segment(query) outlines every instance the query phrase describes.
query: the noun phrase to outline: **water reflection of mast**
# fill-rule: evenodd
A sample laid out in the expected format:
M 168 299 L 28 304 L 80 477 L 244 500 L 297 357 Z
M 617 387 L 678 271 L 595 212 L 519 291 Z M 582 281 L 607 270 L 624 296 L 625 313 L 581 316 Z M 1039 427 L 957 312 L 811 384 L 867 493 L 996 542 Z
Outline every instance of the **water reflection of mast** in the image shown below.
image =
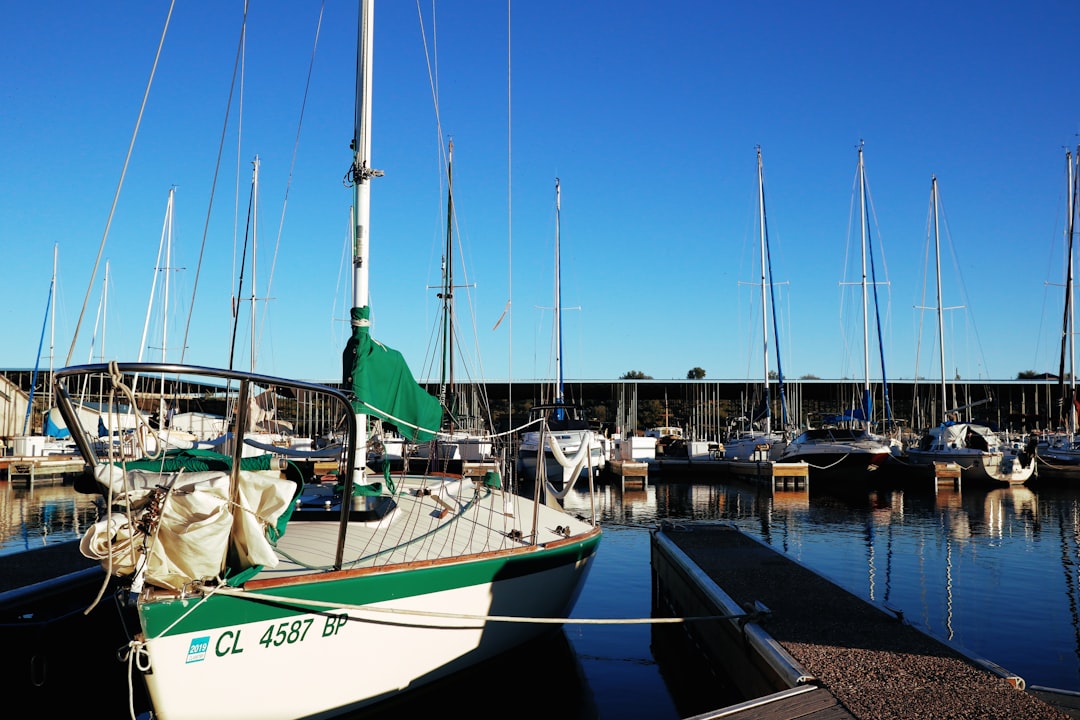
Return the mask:
M 954 640 L 954 630 L 952 625 L 953 613 L 953 587 L 952 564 L 952 551 L 951 534 L 946 533 L 945 539 L 946 545 L 946 620 L 947 640 Z
M 895 522 L 904 516 L 904 496 L 902 491 L 891 491 L 887 497 L 887 502 L 880 502 L 876 492 L 871 495 L 871 508 L 865 522 L 868 572 L 868 590 L 869 600 L 877 601 L 876 534 L 876 526 L 882 523 L 886 525 L 884 595 L 882 599 L 886 603 L 890 600 L 891 584 L 891 574 L 893 554 L 893 531 Z
M 1080 660 L 1080 614 L 1078 610 L 1080 591 L 1078 587 L 1077 569 L 1080 558 L 1077 549 L 1080 545 L 1077 534 L 1080 518 L 1077 502 L 1075 498 L 1070 505 L 1070 518 L 1066 519 L 1065 514 L 1059 504 L 1059 520 L 1058 524 L 1061 541 L 1061 559 L 1068 601 L 1068 606 L 1074 637 L 1074 652 Z M 1066 526 L 1068 521 L 1068 530 Z
M 893 554 L 893 528 L 894 524 L 890 519 L 887 534 L 885 588 L 883 600 L 886 604 L 890 601 L 891 589 L 891 577 Z M 901 506 L 902 504 L 902 493 L 901 495 Z
M 953 591 L 952 542 L 954 538 L 962 541 L 971 537 L 971 529 L 968 514 L 965 510 L 961 501 L 960 493 L 956 492 L 954 497 L 951 493 L 941 504 L 942 497 L 939 497 L 939 505 L 946 550 L 945 578 L 946 606 L 945 622 L 947 639 L 952 640 L 955 632 L 952 625 L 953 615 Z M 986 509 L 987 525 L 992 525 L 990 509 Z
M 868 593 L 870 601 L 875 601 L 875 576 L 876 572 L 875 565 L 874 532 L 874 516 L 872 511 L 867 516 L 865 522 L 866 537 L 865 542 L 867 550 L 868 586 Z

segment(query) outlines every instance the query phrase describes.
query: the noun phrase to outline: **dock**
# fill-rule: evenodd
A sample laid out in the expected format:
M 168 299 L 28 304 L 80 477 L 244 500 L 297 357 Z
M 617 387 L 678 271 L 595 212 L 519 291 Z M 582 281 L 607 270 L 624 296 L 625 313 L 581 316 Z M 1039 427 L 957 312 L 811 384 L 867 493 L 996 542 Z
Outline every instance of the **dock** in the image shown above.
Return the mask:
M 957 489 L 960 488 L 962 473 L 962 469 L 960 465 L 954 462 L 944 462 L 936 461 L 934 464 L 934 472 L 935 486 L 939 488 L 951 485 Z
M 773 548 L 727 523 L 693 523 L 679 526 L 663 525 L 651 534 L 651 558 L 656 616 L 711 618 L 685 624 L 687 632 L 717 670 L 731 677 L 745 693 L 745 702 L 697 716 L 693 720 L 764 718 L 776 720 L 900 720 L 913 717 L 1048 720 L 1067 720 L 1078 715 L 1067 711 L 1065 703 L 1050 703 L 1054 691 L 1027 691 L 1025 680 L 990 661 L 972 655 L 907 623 L 901 610 L 877 605 L 840 587 Z
M 36 486 L 62 484 L 68 476 L 79 473 L 84 469 L 85 461 L 79 456 L 42 455 L 38 456 L 9 456 L 0 458 L 0 471 L 11 487 L 27 487 L 32 488 Z
M 623 489 L 629 486 L 645 488 L 648 483 L 648 463 L 642 460 L 627 460 L 615 457 L 607 462 L 606 468 L 610 473 L 618 478 Z
M 716 467 L 723 471 L 734 475 L 753 478 L 770 484 L 775 488 L 792 488 L 804 486 L 809 482 L 809 464 L 803 461 L 793 462 L 780 462 L 769 460 L 735 460 L 721 459 L 716 462 Z

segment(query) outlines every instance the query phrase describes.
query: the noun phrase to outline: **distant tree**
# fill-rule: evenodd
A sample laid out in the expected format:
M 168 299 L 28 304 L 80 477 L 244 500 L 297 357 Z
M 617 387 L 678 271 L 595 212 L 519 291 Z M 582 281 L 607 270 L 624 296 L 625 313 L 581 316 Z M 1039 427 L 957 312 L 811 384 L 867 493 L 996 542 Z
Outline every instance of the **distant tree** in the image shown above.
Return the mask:
M 1026 370 L 1018 373 L 1016 378 L 1020 380 L 1027 379 L 1037 379 L 1041 377 L 1040 373 L 1033 370 Z
M 820 379 L 819 377 L 813 374 L 807 373 L 809 374 L 802 375 L 800 379 L 805 380 L 816 380 Z
M 770 370 L 768 373 L 768 378 L 771 380 L 776 380 L 780 377 L 779 376 L 778 372 L 774 370 Z
M 706 377 L 706 372 L 703 368 L 699 367 L 694 367 L 687 372 L 687 379 L 702 379 Z
M 651 399 L 640 402 L 638 410 L 638 427 L 645 429 L 666 425 L 665 421 L 666 415 L 664 406 L 661 401 L 655 399 Z
M 648 375 L 641 371 L 637 370 L 632 370 L 623 374 L 619 379 L 653 379 L 652 376 Z

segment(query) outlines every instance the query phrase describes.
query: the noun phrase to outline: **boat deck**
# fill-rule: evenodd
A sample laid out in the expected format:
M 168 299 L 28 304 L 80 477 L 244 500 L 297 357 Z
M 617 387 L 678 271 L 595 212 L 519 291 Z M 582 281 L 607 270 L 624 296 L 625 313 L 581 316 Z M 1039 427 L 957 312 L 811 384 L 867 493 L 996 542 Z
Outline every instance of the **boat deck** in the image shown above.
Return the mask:
M 395 478 L 399 491 L 395 498 L 397 507 L 378 518 L 350 522 L 346 536 L 343 560 L 347 569 L 371 568 L 404 563 L 422 563 L 511 549 L 529 550 L 533 534 L 533 506 L 518 495 L 497 489 L 480 491 L 479 496 L 474 495 L 474 482 L 468 480 L 420 485 L 401 477 Z M 340 514 L 337 510 L 314 510 L 303 515 L 308 518 L 325 512 L 325 519 L 293 519 L 276 545 L 280 561 L 277 567 L 264 569 L 256 576 L 259 581 L 324 571 L 334 565 Z M 536 516 L 536 544 L 549 544 L 592 532 L 592 526 L 581 519 L 569 517 L 558 510 L 539 504 Z
M 1023 680 L 987 660 L 976 658 L 904 622 L 899 610 L 893 613 L 852 594 L 763 543 L 727 524 L 693 524 L 658 529 L 653 536 L 653 566 L 672 611 L 688 614 L 745 612 L 756 608 L 761 614 L 755 618 L 692 624 L 688 629 L 705 649 L 713 645 L 710 635 L 736 627 L 745 647 L 758 647 L 754 662 L 763 662 L 772 687 L 757 696 L 812 685 L 827 690 L 839 705 L 811 718 L 851 717 L 860 720 L 900 720 L 911 717 L 1049 720 L 1065 720 L 1074 716 L 1026 691 Z M 760 706 L 748 716 L 717 711 L 700 717 L 805 717 L 801 714 L 772 714 Z

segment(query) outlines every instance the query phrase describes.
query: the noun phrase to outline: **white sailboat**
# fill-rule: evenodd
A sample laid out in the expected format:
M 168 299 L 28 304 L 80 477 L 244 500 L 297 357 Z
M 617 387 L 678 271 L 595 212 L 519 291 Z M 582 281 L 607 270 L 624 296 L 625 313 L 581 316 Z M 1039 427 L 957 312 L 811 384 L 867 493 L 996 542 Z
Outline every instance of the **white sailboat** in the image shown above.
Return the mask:
M 70 419 L 62 414 L 54 402 L 46 422 L 52 435 L 83 435 L 93 442 L 99 455 L 104 455 L 111 451 L 124 452 L 131 448 L 136 421 L 128 398 L 107 398 L 88 383 L 83 383 L 74 402 L 74 412 Z M 106 260 L 95 324 L 95 329 L 90 345 L 87 362 L 92 363 L 97 349 L 99 362 L 105 357 L 105 348 L 108 312 L 108 291 L 110 284 L 110 263 Z M 77 423 L 69 424 L 71 418 L 78 418 Z
M 1031 478 L 1036 468 L 1033 441 L 1022 451 L 1017 451 L 988 426 L 974 422 L 960 421 L 959 416 L 965 408 L 944 409 L 941 423 L 924 433 L 916 446 L 908 447 L 904 456 L 909 463 L 931 468 L 936 463 L 952 463 L 959 466 L 962 480 L 980 483 L 1018 485 L 1023 484 Z M 936 277 L 936 302 L 940 372 L 940 392 L 942 408 L 947 397 L 945 366 L 943 302 L 940 262 L 939 202 L 936 176 L 932 176 L 931 199 L 931 219 L 933 223 Z
M 874 415 L 870 375 L 869 288 L 867 273 L 869 208 L 862 144 L 858 149 L 858 178 L 861 239 L 861 283 L 864 379 L 860 406 L 827 418 L 819 425 L 809 427 L 787 445 L 779 456 L 780 461 L 804 461 L 810 466 L 811 478 L 838 477 L 849 479 L 860 473 L 876 470 L 890 460 L 899 450 L 899 443 L 871 432 Z M 887 406 L 887 382 L 883 379 L 883 384 Z
M 469 667 L 557 627 L 569 616 L 602 536 L 597 523 L 509 491 L 495 471 L 477 479 L 442 473 L 427 477 L 370 473 L 365 465 L 369 417 L 391 422 L 413 440 L 426 441 L 438 430 L 442 414 L 438 400 L 418 386 L 400 354 L 372 339 L 368 298 L 370 185 L 382 173 L 371 166 L 372 0 L 361 0 L 358 42 L 357 117 L 349 177 L 356 209 L 352 334 L 344 353 L 345 390 L 236 370 L 165 364 L 121 363 L 66 368 L 57 372 L 57 398 L 66 417 L 74 419 L 70 392 L 87 374 L 105 379 L 119 393 L 136 377 L 200 383 L 205 395 L 235 409 L 231 430 L 237 438 L 252 426 L 250 397 L 270 392 L 301 429 L 318 417 L 336 418 L 343 443 L 336 468 L 341 490 L 313 509 L 295 506 L 300 489 L 271 454 L 245 458 L 238 442 L 230 455 L 175 453 L 119 464 L 99 464 L 84 443 L 80 445 L 111 514 L 85 534 L 83 554 L 99 559 L 131 592 L 116 595 L 134 603 L 140 630 L 130 643 L 132 681 L 145 681 L 155 718 L 272 718 L 326 717 L 358 710 Z
M 1080 400 L 1077 396 L 1075 376 L 1075 324 L 1074 247 L 1076 223 L 1077 184 L 1080 179 L 1076 162 L 1080 164 L 1080 147 L 1074 161 L 1071 151 L 1066 151 L 1067 179 L 1067 210 L 1068 216 L 1065 228 L 1066 264 L 1064 315 L 1062 324 L 1058 390 L 1060 400 L 1059 431 L 1041 436 L 1037 447 L 1038 467 L 1037 472 L 1040 477 L 1075 477 L 1080 475 L 1080 436 L 1078 432 L 1078 415 L 1080 411 Z
M 730 435 L 723 440 L 724 459 L 736 461 L 775 461 L 780 457 L 790 438 L 787 427 L 787 412 L 778 336 L 776 336 L 777 377 L 782 418 L 779 427 L 773 428 L 772 403 L 770 388 L 771 379 L 769 366 L 770 306 L 775 314 L 775 304 L 772 300 L 773 286 L 767 228 L 764 190 L 763 167 L 761 148 L 757 147 L 757 176 L 760 264 L 761 268 L 760 285 L 762 316 L 762 388 L 763 396 L 759 405 L 761 411 L 751 413 L 754 417 L 749 418 L 750 428 Z M 774 329 L 776 324 L 773 314 Z
M 34 434 L 33 422 L 35 403 L 35 398 L 46 327 L 51 327 L 49 346 L 49 378 L 53 372 L 53 354 L 55 331 L 55 312 L 58 257 L 58 245 L 54 243 L 52 271 L 46 308 L 37 355 L 21 424 L 10 428 L 11 448 L 14 457 L 31 457 L 49 455 L 66 457 L 77 453 L 67 428 L 57 424 L 52 414 L 53 407 L 51 385 L 47 385 L 41 424 L 41 434 Z M 0 441 L 0 455 L 5 454 L 8 448 Z
M 530 409 L 529 424 L 540 428 L 523 433 L 518 451 L 517 468 L 526 479 L 539 478 L 558 483 L 563 492 L 580 478 L 593 476 L 605 467 L 607 456 L 601 439 L 583 415 L 580 406 L 566 402 L 564 384 L 563 369 L 560 232 L 561 195 L 560 182 L 556 177 L 555 186 L 556 227 L 555 234 L 555 286 L 553 323 L 555 354 L 555 376 L 552 402 L 535 405 Z
M 437 335 L 439 339 L 439 398 L 444 414 L 443 426 L 432 440 L 406 449 L 409 468 L 415 465 L 430 466 L 431 470 L 444 470 L 462 471 L 465 463 L 476 465 L 495 462 L 494 451 L 495 439 L 490 431 L 490 418 L 484 418 L 477 411 L 480 405 L 464 393 L 475 392 L 475 386 L 460 386 L 457 380 L 458 362 L 457 346 L 458 340 L 455 295 L 458 288 L 454 279 L 455 245 L 454 232 L 455 214 L 452 166 L 453 161 L 453 141 L 448 142 L 447 159 L 447 221 L 440 291 L 441 310 Z M 385 450 L 389 437 L 384 437 L 380 440 Z

